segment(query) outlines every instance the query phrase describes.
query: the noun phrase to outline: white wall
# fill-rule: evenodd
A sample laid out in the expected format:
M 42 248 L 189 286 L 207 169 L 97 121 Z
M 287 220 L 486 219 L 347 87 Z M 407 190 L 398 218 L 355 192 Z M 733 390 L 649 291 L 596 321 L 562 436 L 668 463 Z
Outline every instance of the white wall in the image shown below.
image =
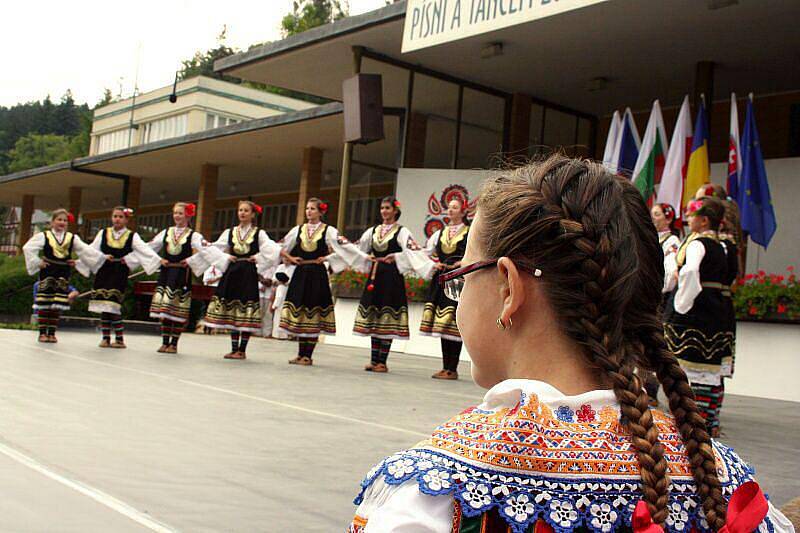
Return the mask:
M 777 273 L 784 273 L 788 265 L 800 265 L 800 210 L 795 202 L 800 201 L 800 158 L 766 159 L 765 164 L 771 196 L 777 219 L 777 230 L 770 244 L 769 249 L 765 250 L 751 241 L 748 245 L 747 266 L 746 270 L 751 273 L 760 270 Z M 711 178 L 714 183 L 725 184 L 727 179 L 727 163 L 711 164 Z

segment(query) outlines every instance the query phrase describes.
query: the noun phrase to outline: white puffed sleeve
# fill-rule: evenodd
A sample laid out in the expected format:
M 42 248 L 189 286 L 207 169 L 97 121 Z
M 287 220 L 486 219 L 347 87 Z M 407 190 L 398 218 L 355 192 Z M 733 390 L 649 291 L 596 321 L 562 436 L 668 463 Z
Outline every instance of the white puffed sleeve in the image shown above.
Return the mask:
M 361 259 L 355 262 L 352 266 L 353 270 L 364 273 L 368 273 L 371 271 L 373 264 L 369 257 L 369 255 L 372 249 L 372 239 L 374 227 L 371 227 L 364 231 L 364 232 L 357 243 L 357 247 L 362 254 Z
M 399 272 L 404 275 L 411 272 L 420 277 L 430 276 L 432 266 L 432 262 L 428 256 L 416 244 L 410 232 L 406 227 L 402 227 L 398 233 L 398 242 L 402 250 L 401 252 L 393 254 Z
M 350 531 L 358 531 L 357 527 L 363 527 L 366 533 L 412 532 L 417 533 L 449 533 L 452 527 L 454 508 L 453 497 L 449 495 L 432 496 L 421 493 L 416 480 L 411 480 L 396 486 L 387 484 L 381 479 L 376 479 L 366 491 L 363 501 L 356 511 Z
M 701 293 L 702 289 L 700 274 L 700 266 L 705 254 L 705 248 L 702 242 L 696 240 L 690 243 L 686 248 L 686 261 L 679 271 L 678 287 L 674 301 L 674 307 L 677 312 L 681 314 L 685 314 L 690 311 L 693 306 L 695 298 Z
M 138 233 L 134 233 L 132 237 L 132 245 L 133 251 L 123 258 L 130 271 L 133 271 L 140 267 L 149 275 L 157 271 L 160 266 L 161 257 L 146 243 L 142 240 Z
M 88 277 L 91 271 L 90 265 L 84 262 L 82 258 L 79 257 L 75 265 L 76 270 L 80 273 L 86 277 Z M 101 251 L 102 241 L 102 235 L 105 229 L 101 229 L 89 245 L 92 248 L 102 253 Z
M 337 273 L 346 269 L 369 261 L 369 257 L 355 245 L 340 238 L 338 230 L 332 226 L 328 226 L 326 233 L 326 245 L 334 252 L 326 257 L 326 258 L 333 272 Z
M 281 245 L 272 240 L 264 230 L 259 230 L 257 235 L 259 246 L 259 251 L 256 257 L 257 272 L 263 276 L 271 268 L 278 265 L 281 261 L 281 257 L 280 253 L 282 249 Z
M 78 236 L 73 234 L 73 251 L 78 259 L 75 264 L 77 271 L 85 277 L 89 277 L 90 273 L 96 273 L 106 261 L 107 257 L 97 249 L 87 244 L 83 241 Z
M 288 254 L 294 247 L 300 230 L 300 226 L 295 226 L 285 235 L 281 243 L 282 250 Z
M 44 248 L 45 238 L 43 231 L 35 234 L 27 241 L 23 247 L 23 253 L 25 260 L 27 270 L 30 275 L 33 275 L 39 272 L 42 260 L 39 255 Z
M 677 253 L 670 253 L 664 256 L 664 273 L 665 271 L 664 284 L 662 289 L 662 293 L 668 293 L 672 291 L 677 284 L 677 278 L 676 274 L 678 270 L 677 263 Z
M 186 263 L 197 277 L 202 277 L 203 273 L 212 265 L 206 253 L 207 246 L 204 246 L 204 239 L 201 233 L 196 232 L 192 232 L 190 243 L 194 254 L 186 259 Z
M 225 272 L 230 262 L 230 259 L 228 254 L 230 229 L 225 229 L 216 241 L 203 246 L 201 253 L 202 253 L 207 264 L 216 268 L 219 272 L 220 277 Z
M 437 230 L 427 241 L 425 246 L 423 250 L 429 257 L 433 257 L 436 251 L 436 245 L 438 244 L 442 231 L 443 230 Z
M 146 244 L 157 254 L 160 252 L 163 247 L 166 230 L 162 230 Z

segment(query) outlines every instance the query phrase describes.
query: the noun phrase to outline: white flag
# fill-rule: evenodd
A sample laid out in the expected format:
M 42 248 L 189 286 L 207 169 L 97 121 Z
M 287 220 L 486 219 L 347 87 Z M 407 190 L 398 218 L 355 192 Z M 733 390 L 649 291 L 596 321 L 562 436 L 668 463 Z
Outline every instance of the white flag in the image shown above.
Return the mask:
M 688 94 L 684 99 L 680 109 L 666 159 L 661 182 L 656 199 L 657 203 L 665 203 L 670 205 L 675 209 L 676 219 L 682 217 L 683 193 L 688 157 L 690 152 L 693 132 Z
M 616 146 L 621 128 L 621 120 L 619 112 L 615 110 L 612 117 L 603 156 L 603 163 L 607 168 L 613 172 L 616 172 L 616 168 L 611 168 L 613 158 L 616 150 Z

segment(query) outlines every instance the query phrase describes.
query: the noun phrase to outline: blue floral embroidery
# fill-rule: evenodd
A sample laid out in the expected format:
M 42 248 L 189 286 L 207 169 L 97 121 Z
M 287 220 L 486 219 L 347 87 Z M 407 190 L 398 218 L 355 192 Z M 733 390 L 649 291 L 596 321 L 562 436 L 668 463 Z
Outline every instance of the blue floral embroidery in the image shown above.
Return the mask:
M 422 493 L 430 495 L 450 494 L 458 501 L 465 516 L 477 516 L 495 507 L 514 533 L 523 533 L 538 519 L 544 520 L 558 533 L 565 533 L 582 526 L 595 533 L 608 533 L 629 522 L 635 505 L 642 497 L 638 476 L 618 477 L 613 479 L 583 478 L 565 478 L 491 470 L 434 450 L 412 449 L 390 456 L 374 468 L 362 483 L 360 493 L 354 503 L 361 504 L 367 489 L 379 478 L 389 485 L 399 485 L 414 478 Z M 703 533 L 709 532 L 709 528 L 697 499 L 693 481 L 686 479 L 672 479 L 665 531 L 671 533 L 684 533 L 694 528 Z M 725 466 L 721 470 L 721 483 L 723 494 L 727 497 L 741 484 L 754 478 L 754 471 L 729 448 L 718 443 L 713 443 Z M 767 519 L 765 523 L 768 531 L 773 531 L 774 525 Z
M 555 412 L 557 419 L 564 422 L 574 422 L 574 411 L 566 405 L 563 405 L 558 407 L 558 408 Z

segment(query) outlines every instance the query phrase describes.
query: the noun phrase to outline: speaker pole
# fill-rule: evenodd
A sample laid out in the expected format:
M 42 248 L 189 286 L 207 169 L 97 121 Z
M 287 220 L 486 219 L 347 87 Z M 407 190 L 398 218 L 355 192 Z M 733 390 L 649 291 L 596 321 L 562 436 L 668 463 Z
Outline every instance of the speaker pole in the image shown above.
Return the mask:
M 353 152 L 353 142 L 345 142 L 343 151 L 342 170 L 340 185 L 337 215 L 337 228 L 341 234 L 345 235 L 346 229 L 346 216 L 349 184 L 351 172 L 351 167 Z M 361 73 L 363 48 L 359 46 L 352 47 L 354 76 Z

